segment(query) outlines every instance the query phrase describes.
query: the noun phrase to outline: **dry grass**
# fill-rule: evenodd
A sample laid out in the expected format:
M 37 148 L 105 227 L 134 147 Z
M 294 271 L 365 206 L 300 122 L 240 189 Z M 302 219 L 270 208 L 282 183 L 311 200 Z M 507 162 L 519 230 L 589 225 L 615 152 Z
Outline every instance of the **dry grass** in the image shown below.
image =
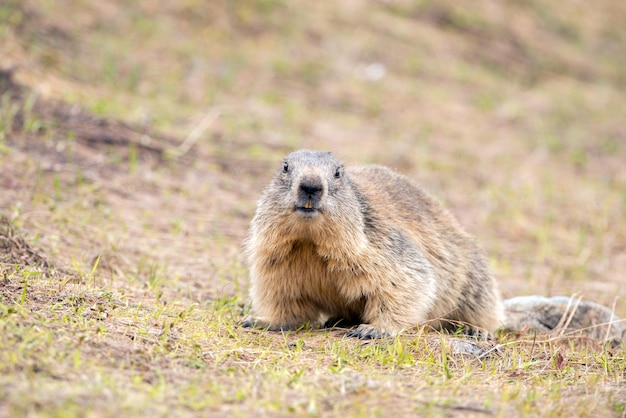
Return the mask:
M 345 339 L 342 330 L 280 334 L 241 330 L 235 324 L 247 312 L 247 273 L 239 251 L 258 195 L 282 154 L 299 147 L 330 148 L 349 163 L 383 163 L 414 177 L 442 199 L 486 247 L 505 296 L 577 294 L 612 307 L 626 318 L 623 272 L 626 266 L 626 132 L 623 125 L 626 79 L 626 6 L 607 0 L 594 3 L 505 2 L 478 1 L 469 9 L 454 2 L 320 2 L 248 1 L 143 3 L 9 0 L 0 5 L 0 69 L 14 72 L 0 74 L 0 410 L 1 416 L 175 416 L 198 415 L 256 416 L 297 415 L 356 416 L 406 415 L 543 416 L 626 416 L 626 352 L 587 341 L 527 336 L 500 336 L 493 354 L 480 360 L 452 353 L 446 338 L 416 331 L 392 340 L 366 343 Z

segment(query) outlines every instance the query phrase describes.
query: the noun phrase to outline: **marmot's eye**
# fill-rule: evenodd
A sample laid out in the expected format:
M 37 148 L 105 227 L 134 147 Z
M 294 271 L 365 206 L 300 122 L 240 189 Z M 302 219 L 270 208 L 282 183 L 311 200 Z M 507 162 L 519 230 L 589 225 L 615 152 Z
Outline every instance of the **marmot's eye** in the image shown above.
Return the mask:
M 334 175 L 335 178 L 340 178 L 341 176 L 341 167 L 337 167 Z
M 288 172 L 289 168 L 289 166 L 287 162 L 284 162 L 283 168 L 283 172 L 286 173 Z

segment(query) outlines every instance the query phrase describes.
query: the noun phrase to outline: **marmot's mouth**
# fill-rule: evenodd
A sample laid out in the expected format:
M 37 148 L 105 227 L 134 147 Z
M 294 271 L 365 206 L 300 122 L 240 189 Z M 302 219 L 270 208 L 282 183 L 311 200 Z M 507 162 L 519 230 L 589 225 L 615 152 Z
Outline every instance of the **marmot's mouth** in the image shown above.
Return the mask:
M 317 214 L 320 210 L 316 208 L 312 207 L 307 207 L 297 206 L 296 205 L 295 210 L 298 214 L 306 216 L 313 216 Z
M 296 211 L 306 213 L 313 213 L 318 211 L 317 209 L 310 207 L 312 208 L 302 207 L 296 207 Z
M 295 202 L 294 209 L 300 216 L 307 217 L 315 217 L 318 213 L 322 212 L 322 208 L 318 199 L 314 199 L 308 198 L 310 199 L 299 199 Z

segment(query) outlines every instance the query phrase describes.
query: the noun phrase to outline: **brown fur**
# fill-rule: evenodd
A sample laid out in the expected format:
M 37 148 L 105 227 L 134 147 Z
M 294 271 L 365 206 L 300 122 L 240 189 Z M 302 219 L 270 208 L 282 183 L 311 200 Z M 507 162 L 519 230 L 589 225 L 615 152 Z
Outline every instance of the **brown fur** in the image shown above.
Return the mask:
M 307 323 L 315 327 L 321 326 L 331 317 L 362 324 L 348 335 L 363 338 L 376 338 L 393 335 L 407 328 L 426 323 L 439 328 L 449 328 L 463 322 L 469 331 L 482 330 L 493 332 L 503 321 L 502 307 L 496 283 L 487 266 L 484 255 L 476 243 L 438 202 L 406 178 L 384 167 L 370 166 L 347 168 L 330 153 L 301 150 L 287 156 L 276 175 L 259 200 L 246 245 L 251 277 L 251 296 L 254 315 L 244 320 L 243 325 L 277 330 L 296 329 Z

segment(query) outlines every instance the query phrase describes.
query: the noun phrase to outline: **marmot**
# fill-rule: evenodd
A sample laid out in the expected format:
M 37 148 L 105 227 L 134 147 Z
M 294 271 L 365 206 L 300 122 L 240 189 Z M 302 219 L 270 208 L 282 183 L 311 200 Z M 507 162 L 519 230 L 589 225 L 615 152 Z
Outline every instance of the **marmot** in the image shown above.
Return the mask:
M 461 323 L 469 334 L 488 335 L 503 324 L 503 310 L 497 284 L 476 241 L 465 232 L 451 214 L 435 199 L 405 177 L 383 166 L 347 167 L 330 152 L 299 150 L 284 158 L 276 175 L 261 195 L 245 246 L 251 277 L 252 315 L 242 322 L 242 326 L 278 330 L 293 330 L 308 324 L 313 327 L 323 326 L 331 318 L 359 325 L 347 335 L 364 339 L 392 336 L 405 329 L 422 324 L 448 329 L 457 329 Z

